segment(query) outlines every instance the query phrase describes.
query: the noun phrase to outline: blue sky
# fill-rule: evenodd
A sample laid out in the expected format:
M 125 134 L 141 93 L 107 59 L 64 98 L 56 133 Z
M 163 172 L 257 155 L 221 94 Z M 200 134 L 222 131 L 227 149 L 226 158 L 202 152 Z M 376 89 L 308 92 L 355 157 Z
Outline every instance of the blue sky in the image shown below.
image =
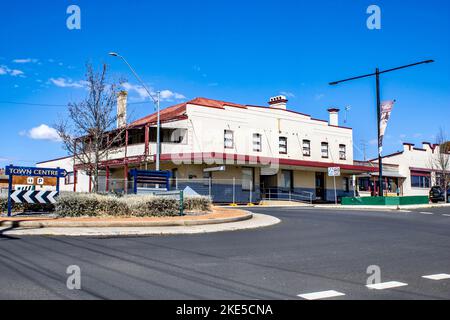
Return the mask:
M 385 69 L 426 59 L 435 59 L 436 63 L 382 76 L 382 99 L 397 99 L 385 142 L 385 153 L 400 150 L 402 141 L 418 143 L 432 141 L 440 126 L 448 126 L 450 115 L 450 2 L 446 0 L 408 1 L 322 0 L 310 1 L 288 0 L 268 1 L 199 0 L 183 1 L 139 1 L 29 0 L 3 2 L 0 14 L 0 105 L 1 118 L 0 166 L 10 163 L 25 165 L 65 155 L 59 143 L 51 140 L 52 136 L 44 125 L 51 127 L 64 113 L 66 103 L 81 99 L 86 92 L 82 87 L 85 61 L 89 61 L 99 66 L 104 62 L 109 63 L 112 79 L 126 76 L 132 88 L 130 100 L 136 102 L 141 99 L 136 82 L 125 66 L 119 60 L 106 56 L 109 51 L 118 51 L 128 59 L 151 88 L 166 91 L 163 107 L 200 96 L 247 104 L 266 105 L 269 97 L 282 93 L 288 94 L 290 108 L 319 118 L 328 119 L 326 108 L 352 106 L 346 125 L 354 127 L 355 159 L 361 159 L 361 139 L 368 144 L 368 156 L 375 156 L 376 121 L 374 80 L 367 79 L 334 87 L 327 85 L 331 81 L 374 71 L 376 66 Z M 380 5 L 382 12 L 382 30 L 368 30 L 366 8 L 372 4 Z M 81 30 L 68 30 L 66 26 L 66 8 L 74 3 L 81 8 Z M 137 104 L 132 106 L 134 118 L 153 112 L 152 104 Z M 15 104 L 9 102 L 52 105 L 42 106 Z

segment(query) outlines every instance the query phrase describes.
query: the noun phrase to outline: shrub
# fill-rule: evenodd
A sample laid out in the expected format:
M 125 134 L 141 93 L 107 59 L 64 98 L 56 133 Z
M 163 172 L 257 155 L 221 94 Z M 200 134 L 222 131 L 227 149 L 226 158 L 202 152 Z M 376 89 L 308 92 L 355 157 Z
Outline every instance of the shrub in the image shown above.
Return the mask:
M 201 212 L 206 212 L 211 210 L 212 203 L 210 198 L 209 197 L 199 196 L 195 196 L 193 197 L 186 197 L 184 200 L 184 209 L 188 212 L 200 211 Z
M 56 212 L 61 216 L 71 217 L 90 216 L 134 216 L 138 217 L 155 216 L 175 216 L 179 215 L 179 200 L 175 198 L 148 195 L 142 196 L 135 195 L 119 197 L 107 195 L 102 195 L 74 193 L 72 194 L 64 194 L 59 197 L 56 206 Z M 184 203 L 184 208 L 186 212 L 205 212 L 211 210 L 211 200 L 207 197 L 186 197 Z

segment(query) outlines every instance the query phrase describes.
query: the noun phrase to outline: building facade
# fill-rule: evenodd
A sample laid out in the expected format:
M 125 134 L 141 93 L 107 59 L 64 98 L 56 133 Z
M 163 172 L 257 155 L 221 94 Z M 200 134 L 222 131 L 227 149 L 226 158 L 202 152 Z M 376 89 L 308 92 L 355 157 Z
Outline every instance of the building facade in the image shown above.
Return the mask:
M 338 197 L 353 195 L 352 176 L 374 171 L 371 167 L 353 162 L 353 132 L 351 128 L 339 126 L 339 109 L 329 109 L 330 120 L 321 120 L 288 109 L 286 96 L 279 96 L 270 99 L 268 106 L 256 106 L 239 104 L 203 98 L 199 98 L 161 110 L 161 170 L 172 171 L 174 188 L 183 188 L 187 186 L 201 194 L 207 189 L 216 202 L 230 202 L 231 192 L 236 202 L 258 201 L 269 196 L 275 198 L 281 194 L 309 196 L 314 200 L 334 201 L 336 188 Z M 133 168 L 155 170 L 156 144 L 156 113 L 135 121 L 127 126 L 122 141 L 112 149 L 101 163 L 102 173 L 100 182 L 106 192 L 127 192 L 130 186 L 129 171 Z M 61 167 L 71 173 L 61 185 L 61 189 L 85 192 L 92 188 L 84 169 L 73 158 L 69 157 L 37 164 L 43 167 Z M 328 167 L 341 167 L 341 176 L 334 179 L 328 176 Z M 121 110 L 126 109 L 126 96 L 123 92 L 118 101 Z
M 417 147 L 413 144 L 409 143 L 403 143 L 403 150 L 383 157 L 384 185 L 384 190 L 387 190 L 388 195 L 393 195 L 398 194 L 402 196 L 428 196 L 431 186 L 440 185 L 439 178 L 443 168 L 439 163 L 439 156 L 442 151 L 438 145 L 427 142 L 423 142 L 421 147 Z M 361 195 L 372 195 L 378 188 L 378 172 L 369 174 L 365 177 L 359 177 L 358 187 Z M 367 165 L 372 165 L 377 167 L 378 159 L 374 159 L 369 161 Z M 450 172 L 450 167 L 449 165 L 446 172 Z

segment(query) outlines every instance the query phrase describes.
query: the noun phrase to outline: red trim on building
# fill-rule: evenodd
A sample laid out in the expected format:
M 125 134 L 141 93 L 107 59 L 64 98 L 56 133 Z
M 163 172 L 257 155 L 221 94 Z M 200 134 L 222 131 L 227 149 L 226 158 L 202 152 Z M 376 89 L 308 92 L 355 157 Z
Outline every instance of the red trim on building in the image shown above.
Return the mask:
M 209 163 L 211 160 L 220 161 L 232 161 L 251 162 L 255 164 L 263 164 L 277 163 L 281 165 L 303 167 L 321 168 L 338 167 L 344 170 L 351 170 L 365 172 L 374 172 L 378 169 L 371 167 L 344 164 L 330 163 L 324 162 L 288 159 L 281 159 L 265 157 L 233 154 L 217 153 L 199 153 L 177 154 L 161 154 L 161 161 L 171 161 L 175 160 L 180 161 L 190 161 L 194 164 L 201 161 L 202 164 L 207 159 Z

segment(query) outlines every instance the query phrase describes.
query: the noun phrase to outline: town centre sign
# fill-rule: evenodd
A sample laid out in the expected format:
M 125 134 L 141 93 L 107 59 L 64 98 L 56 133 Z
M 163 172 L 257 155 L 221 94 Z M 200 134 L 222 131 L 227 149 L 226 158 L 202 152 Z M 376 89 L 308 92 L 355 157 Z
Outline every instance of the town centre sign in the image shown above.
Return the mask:
M 55 199 L 59 194 L 59 179 L 67 176 L 67 171 L 59 168 L 48 168 L 26 167 L 18 167 L 12 165 L 5 167 L 5 174 L 9 176 L 8 197 L 8 217 L 12 216 L 12 207 L 13 203 L 44 204 L 53 204 L 57 201 Z M 34 190 L 13 190 L 13 176 L 27 177 L 32 178 L 37 176 L 43 186 L 46 181 L 42 178 L 56 178 L 56 191 L 42 190 L 38 191 Z
M 31 167 L 21 167 L 9 166 L 5 168 L 5 175 L 16 176 L 41 177 L 45 177 L 62 178 L 67 175 L 67 171 L 63 169 L 56 168 L 56 169 L 41 168 Z

